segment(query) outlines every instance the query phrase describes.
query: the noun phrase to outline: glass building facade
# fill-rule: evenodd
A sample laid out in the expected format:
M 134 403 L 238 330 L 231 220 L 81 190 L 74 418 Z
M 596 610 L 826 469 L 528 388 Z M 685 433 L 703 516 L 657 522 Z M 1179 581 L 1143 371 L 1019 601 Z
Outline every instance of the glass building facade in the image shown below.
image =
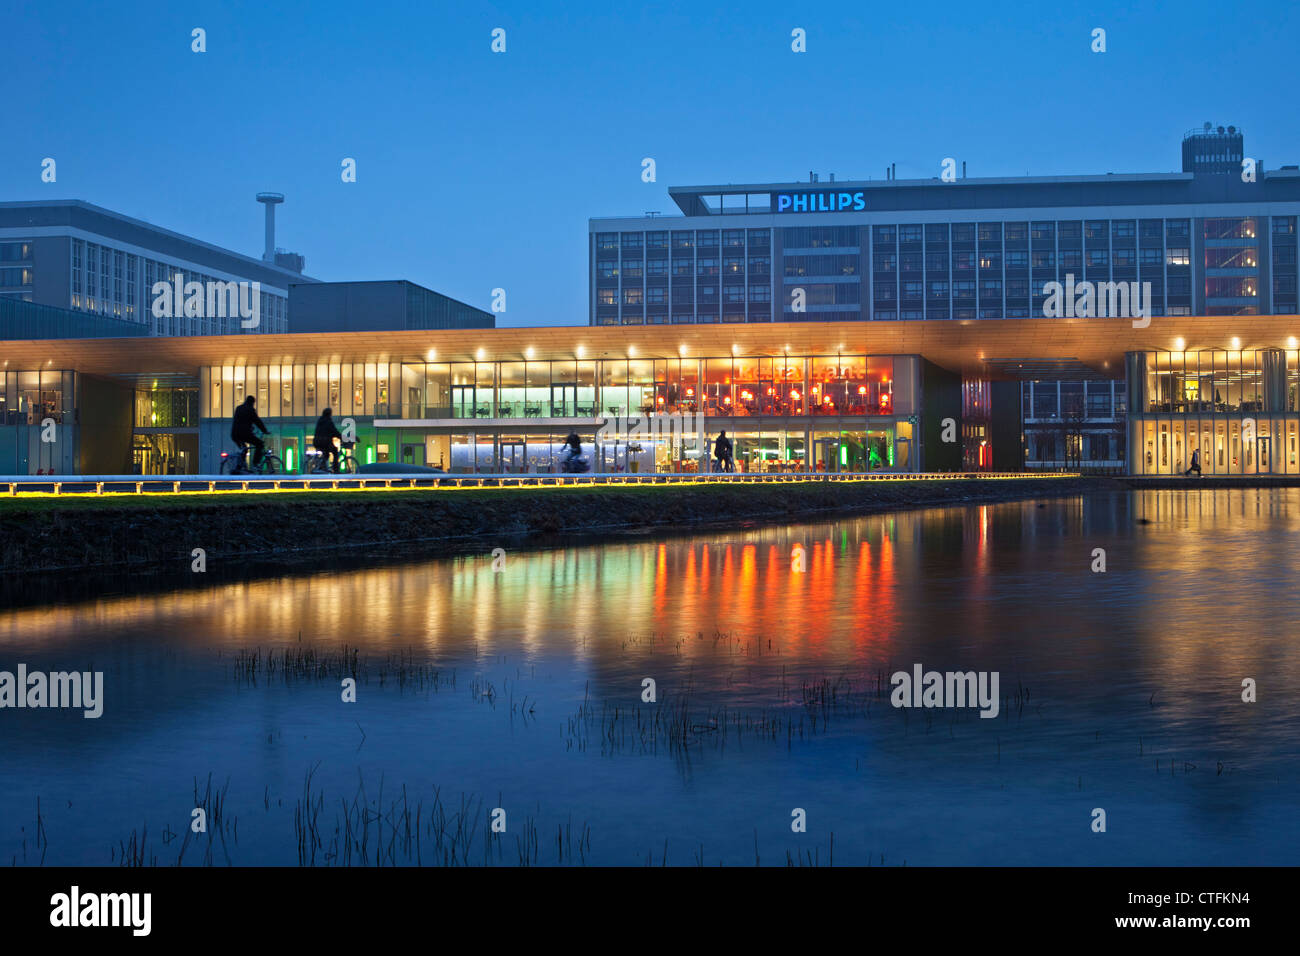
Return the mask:
M 254 395 L 260 416 L 270 425 L 292 470 L 300 470 L 317 416 L 328 406 L 337 420 L 353 419 L 361 463 L 388 461 L 432 465 L 457 473 L 517 473 L 557 471 L 561 446 L 571 431 L 596 450 L 598 472 L 691 472 L 700 470 L 720 430 L 732 437 L 738 471 L 918 471 L 919 360 L 915 357 L 839 353 L 830 355 L 745 355 L 585 360 L 363 363 L 204 366 L 200 371 L 198 414 L 203 423 L 201 462 L 210 464 L 231 448 L 227 433 L 230 416 L 247 395 Z
M 13 370 L 0 367 L 0 474 L 40 474 L 73 473 L 77 470 L 77 416 L 79 376 L 72 370 L 47 367 L 37 370 Z
M 214 316 L 154 315 L 154 283 L 173 284 L 179 274 L 182 289 L 189 283 L 199 283 L 206 291 L 209 283 L 226 282 L 230 279 L 192 268 L 186 268 L 164 259 L 134 254 L 106 243 L 73 238 L 69 240 L 71 285 L 68 307 L 73 310 L 112 316 L 148 326 L 151 334 L 160 336 L 233 334 L 241 331 L 240 315 Z M 265 332 L 288 332 L 288 293 L 262 289 L 258 292 L 259 330 Z
M 592 240 L 595 312 L 601 324 L 641 325 L 646 324 L 771 321 L 773 287 L 771 229 L 676 229 L 595 233 Z
M 1030 471 L 1060 469 L 1117 471 L 1123 468 L 1126 460 L 1126 393 L 1124 380 L 1029 380 L 1021 385 L 1024 467 Z
M 1043 316 L 1051 282 L 1139 282 L 1149 299 L 1151 316 L 1192 315 L 1199 299 L 1206 315 L 1286 314 L 1297 310 L 1296 216 L 1269 217 L 1268 236 L 1262 235 L 1261 217 L 1018 220 L 796 227 L 776 229 L 600 231 L 592 235 L 592 325 L 686 324 L 720 322 L 993 319 Z M 1271 274 L 1271 292 L 1263 283 Z
M 1294 349 L 1273 349 L 1134 352 L 1127 355 L 1129 415 L 1129 441 L 1133 451 L 1129 473 L 1144 475 L 1180 475 L 1190 469 L 1193 451 L 1200 451 L 1199 464 L 1204 475 L 1300 474 L 1300 448 L 1296 445 L 1300 418 L 1300 352 Z

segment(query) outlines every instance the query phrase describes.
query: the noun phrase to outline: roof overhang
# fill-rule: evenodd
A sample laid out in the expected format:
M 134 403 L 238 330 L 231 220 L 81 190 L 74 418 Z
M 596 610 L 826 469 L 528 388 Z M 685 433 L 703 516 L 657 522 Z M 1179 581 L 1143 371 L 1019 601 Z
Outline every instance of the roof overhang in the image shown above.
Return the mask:
M 9 369 L 65 368 L 99 376 L 144 380 L 156 375 L 196 376 L 202 366 L 347 362 L 499 361 L 693 357 L 862 354 L 916 354 L 944 368 L 972 377 L 1017 378 L 1036 371 L 1057 376 L 1091 373 L 1122 378 L 1125 351 L 1286 348 L 1292 336 L 1300 336 L 1300 315 L 1153 317 L 1146 328 L 1134 328 L 1131 319 L 1043 319 L 775 323 L 596 327 L 582 326 L 457 330 L 255 334 L 215 336 L 0 341 L 0 355 Z

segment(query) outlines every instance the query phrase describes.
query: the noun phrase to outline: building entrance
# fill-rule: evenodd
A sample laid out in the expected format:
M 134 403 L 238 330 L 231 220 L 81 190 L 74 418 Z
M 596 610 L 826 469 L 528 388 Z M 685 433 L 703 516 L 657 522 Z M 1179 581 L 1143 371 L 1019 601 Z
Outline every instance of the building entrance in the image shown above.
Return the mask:
M 526 444 L 522 441 L 509 441 L 503 439 L 500 444 L 499 460 L 502 473 L 521 473 L 527 470 Z

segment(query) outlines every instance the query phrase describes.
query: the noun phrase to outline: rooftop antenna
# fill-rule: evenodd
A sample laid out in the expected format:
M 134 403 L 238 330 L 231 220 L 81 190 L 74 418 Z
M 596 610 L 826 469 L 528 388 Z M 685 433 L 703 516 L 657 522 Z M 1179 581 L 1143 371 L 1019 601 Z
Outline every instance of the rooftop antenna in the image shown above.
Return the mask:
M 265 205 L 265 245 L 263 257 L 264 261 L 274 263 L 275 259 L 275 206 L 284 202 L 284 194 L 269 192 L 257 193 L 256 199 Z

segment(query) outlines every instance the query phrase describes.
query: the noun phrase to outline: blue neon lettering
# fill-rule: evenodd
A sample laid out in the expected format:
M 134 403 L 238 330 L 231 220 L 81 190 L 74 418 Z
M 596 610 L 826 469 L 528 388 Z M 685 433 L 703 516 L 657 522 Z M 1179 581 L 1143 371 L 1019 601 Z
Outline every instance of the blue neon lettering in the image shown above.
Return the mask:
M 807 193 L 793 194 L 781 193 L 775 194 L 777 212 L 839 211 L 855 210 L 860 211 L 867 209 L 864 191 L 850 193 L 846 192 L 834 193 Z

